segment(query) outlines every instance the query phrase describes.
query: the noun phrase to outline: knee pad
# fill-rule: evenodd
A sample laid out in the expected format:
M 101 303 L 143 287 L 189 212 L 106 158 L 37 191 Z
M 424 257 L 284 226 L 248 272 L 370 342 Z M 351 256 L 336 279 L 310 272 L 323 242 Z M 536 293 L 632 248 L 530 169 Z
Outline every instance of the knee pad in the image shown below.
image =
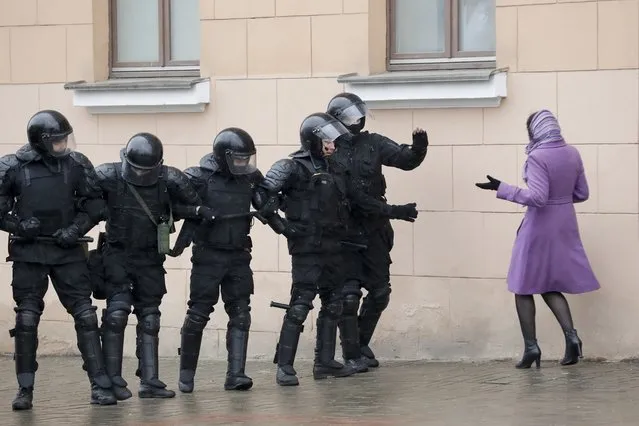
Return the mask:
M 305 321 L 307 316 L 310 309 L 307 305 L 295 304 L 287 311 L 286 318 L 296 325 L 301 326 Z
M 40 314 L 36 312 L 28 310 L 22 310 L 17 312 L 16 317 L 16 323 L 15 330 L 23 332 L 36 332 L 39 324 L 40 318 Z
M 383 288 L 377 289 L 371 292 L 368 296 L 371 297 L 375 308 L 377 312 L 382 312 L 388 305 L 390 300 L 391 288 L 389 287 L 385 287 Z
M 235 313 L 235 315 L 229 318 L 229 328 L 236 328 L 240 330 L 247 331 L 250 329 L 251 321 L 251 315 L 249 311 L 240 311 Z
M 116 310 L 111 312 L 107 312 L 103 321 L 103 327 L 106 329 L 115 333 L 122 333 L 125 329 L 128 322 L 128 318 L 130 313 L 124 310 Z
M 186 315 L 181 331 L 182 334 L 201 334 L 203 331 L 209 319 L 208 317 L 196 314 L 190 311 Z
M 94 310 L 87 309 L 78 314 L 74 316 L 75 324 L 77 330 L 90 331 L 98 331 L 98 323 L 97 316 Z
M 344 297 L 343 306 L 343 310 L 342 315 L 347 316 L 357 316 L 359 307 L 359 303 L 360 299 L 357 295 L 349 294 Z
M 343 309 L 343 303 L 340 299 L 339 301 L 334 301 L 330 302 L 326 305 L 325 309 L 329 317 L 333 319 L 337 319 L 342 315 Z
M 158 336 L 160 329 L 160 314 L 150 314 L 139 318 L 139 322 L 138 326 L 142 333 L 153 336 Z

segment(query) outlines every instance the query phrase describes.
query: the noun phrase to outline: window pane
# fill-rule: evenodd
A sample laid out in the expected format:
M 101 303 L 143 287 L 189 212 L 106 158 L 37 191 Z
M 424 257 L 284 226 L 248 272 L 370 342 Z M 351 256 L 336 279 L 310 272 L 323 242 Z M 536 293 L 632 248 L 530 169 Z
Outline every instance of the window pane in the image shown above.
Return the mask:
M 158 0 L 117 0 L 116 8 L 117 12 L 117 27 L 116 31 L 117 37 L 117 62 L 159 62 L 159 17 Z
M 412 54 L 427 53 L 443 53 L 446 49 L 446 41 L 445 0 L 395 0 L 394 20 L 395 32 L 395 42 L 393 48 L 394 53 Z
M 491 52 L 495 51 L 496 44 L 495 16 L 496 10 L 495 0 L 459 0 L 459 51 L 487 51 Z
M 180 61 L 188 61 L 199 60 L 200 54 L 200 29 L 199 6 L 199 0 L 171 0 L 170 5 L 170 20 L 171 31 L 170 35 L 171 49 L 171 60 Z

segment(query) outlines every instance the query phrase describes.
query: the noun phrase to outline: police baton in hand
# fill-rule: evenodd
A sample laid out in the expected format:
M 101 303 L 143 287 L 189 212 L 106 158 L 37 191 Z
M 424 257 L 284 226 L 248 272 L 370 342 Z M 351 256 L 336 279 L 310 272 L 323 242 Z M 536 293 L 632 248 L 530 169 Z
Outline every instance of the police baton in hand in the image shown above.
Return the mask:
M 40 236 L 33 238 L 25 238 L 20 236 L 14 235 L 9 235 L 9 241 L 27 241 L 46 242 L 56 243 L 56 238 L 49 236 Z M 85 236 L 77 239 L 77 244 L 84 243 L 90 243 L 94 241 L 93 237 Z
M 247 213 L 242 213 L 232 214 L 217 216 L 215 217 L 215 221 L 224 220 L 236 219 L 250 217 L 254 217 L 264 224 L 268 223 L 266 219 L 257 211 L 251 211 Z

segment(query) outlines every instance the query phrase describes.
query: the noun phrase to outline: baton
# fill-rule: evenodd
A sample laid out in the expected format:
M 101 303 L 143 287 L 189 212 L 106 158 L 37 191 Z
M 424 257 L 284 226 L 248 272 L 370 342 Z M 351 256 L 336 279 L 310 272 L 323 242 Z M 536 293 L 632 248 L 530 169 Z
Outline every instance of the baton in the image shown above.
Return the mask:
M 365 250 L 368 248 L 367 245 L 361 244 L 356 243 L 347 241 L 340 241 L 340 244 L 346 246 L 357 248 Z
M 288 310 L 292 307 L 290 305 L 282 303 L 271 301 L 270 303 L 270 307 L 273 307 L 286 310 Z
M 33 238 L 35 239 L 30 239 L 15 235 L 10 235 L 9 241 L 30 241 L 34 240 L 37 242 L 57 242 L 56 238 L 49 236 L 40 236 Z M 77 239 L 76 243 L 90 243 L 94 241 L 93 237 L 85 236 Z
M 214 221 L 223 220 L 228 220 L 242 218 L 251 217 L 255 217 L 259 220 L 264 224 L 267 224 L 267 220 L 257 211 L 250 211 L 252 212 L 245 213 L 229 214 L 227 215 L 215 216 Z

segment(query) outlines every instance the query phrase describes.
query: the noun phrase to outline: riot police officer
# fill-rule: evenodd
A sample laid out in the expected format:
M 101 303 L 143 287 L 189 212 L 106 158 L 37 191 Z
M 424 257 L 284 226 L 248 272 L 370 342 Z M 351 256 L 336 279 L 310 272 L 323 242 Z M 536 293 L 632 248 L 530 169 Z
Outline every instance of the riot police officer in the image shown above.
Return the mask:
M 14 410 L 32 409 L 34 380 L 37 369 L 36 354 L 38 343 L 38 326 L 44 307 L 43 299 L 47 291 L 49 276 L 63 306 L 74 319 L 78 345 L 91 383 L 91 403 L 102 405 L 117 404 L 102 358 L 96 309 L 91 303 L 91 289 L 86 261 L 85 247 L 77 241 L 93 227 L 88 215 L 79 210 L 79 206 L 88 200 L 99 198 L 99 194 L 93 190 L 96 176 L 91 162 L 82 154 L 75 150 L 73 129 L 67 119 L 58 111 L 44 110 L 37 113 L 29 120 L 27 128 L 28 143 L 13 154 L 0 158 L 0 227 L 11 234 L 8 260 L 13 262 L 12 292 L 16 307 L 16 326 L 10 333 L 15 339 L 15 362 L 19 391 L 12 405 Z
M 277 367 L 276 382 L 282 386 L 299 385 L 293 365 L 301 332 L 315 296 L 319 294 L 321 306 L 317 319 L 317 331 L 313 374 L 315 379 L 350 376 L 356 371 L 334 360 L 337 324 L 342 311 L 341 272 L 341 242 L 345 233 L 344 225 L 349 215 L 349 207 L 347 182 L 344 175 L 330 167 L 327 159 L 335 150 L 335 143 L 338 138 L 348 136 L 349 132 L 340 122 L 324 113 L 315 113 L 305 118 L 300 127 L 301 149 L 290 155 L 291 159 L 278 160 L 267 173 L 261 188 L 263 192 L 257 204 L 261 207 L 268 199 L 279 196 L 283 199 L 281 208 L 285 213 L 285 220 L 278 215 L 267 216 L 269 223 L 275 231 L 286 236 L 292 260 L 292 286 L 290 303 L 283 321 L 276 356 Z
M 169 237 L 175 220 L 194 217 L 210 218 L 208 210 L 199 206 L 199 198 L 182 172 L 176 168 L 163 165 L 163 145 L 157 137 L 148 133 L 138 133 L 132 137 L 121 151 L 121 162 L 102 164 L 96 168 L 98 183 L 107 207 L 93 220 L 106 219 L 106 232 L 101 250 L 106 288 L 101 291 L 106 294 L 107 301 L 102 320 L 103 350 L 107 371 L 112 381 L 115 394 L 120 401 L 132 396 L 122 375 L 122 362 L 124 334 L 132 304 L 138 321 L 136 329 L 136 354 L 139 361 L 136 374 L 140 379 L 139 398 L 170 398 L 176 395 L 159 379 L 158 352 L 160 321 L 160 304 L 166 291 L 164 261 L 170 250 Z
M 228 366 L 224 388 L 228 390 L 249 390 L 253 384 L 252 379 L 245 374 L 245 367 L 251 318 L 250 298 L 253 293 L 254 285 L 250 264 L 252 243 L 250 236 L 253 215 L 250 211 L 255 187 L 264 179 L 256 166 L 256 148 L 253 140 L 247 132 L 239 128 L 228 128 L 221 131 L 214 139 L 212 153 L 205 155 L 197 166 L 186 169 L 185 173 L 201 198 L 203 205 L 212 210 L 216 219 L 212 222 L 188 220 L 180 233 L 191 232 L 189 239 L 194 241 L 188 308 L 181 331 L 179 390 L 188 393 L 193 392 L 195 375 L 202 339 L 203 331 L 221 295 L 229 320 L 227 325 L 226 344 L 228 355 Z M 189 240 L 175 248 L 175 255 L 180 255 Z
M 394 233 L 389 219 L 399 219 L 413 221 L 417 216 L 416 204 L 412 203 L 404 205 L 379 205 L 377 211 L 354 208 L 351 223 L 360 225 L 355 229 L 351 229 L 351 237 L 356 239 L 366 249 L 352 250 L 346 254 L 346 263 L 350 265 L 344 289 L 344 309 L 340 327 L 340 334 L 345 362 L 359 367 L 360 360 L 364 360 L 369 367 L 377 367 L 379 364 L 369 346 L 374 331 L 382 313 L 389 303 L 391 290 L 390 279 L 391 250 L 394 242 Z M 413 145 L 401 145 L 379 134 L 363 131 L 368 110 L 365 104 L 357 95 L 350 93 L 340 93 L 331 99 L 327 108 L 327 113 L 341 122 L 354 136 L 349 139 L 343 139 L 337 148 L 346 156 L 353 183 L 358 189 L 356 193 L 366 194 L 368 201 L 374 200 L 385 204 L 386 183 L 382 170 L 382 165 L 412 171 L 422 163 L 426 155 L 428 144 L 427 133 L 418 127 L 412 134 Z M 358 315 L 359 304 L 362 294 L 361 288 L 368 290 Z

